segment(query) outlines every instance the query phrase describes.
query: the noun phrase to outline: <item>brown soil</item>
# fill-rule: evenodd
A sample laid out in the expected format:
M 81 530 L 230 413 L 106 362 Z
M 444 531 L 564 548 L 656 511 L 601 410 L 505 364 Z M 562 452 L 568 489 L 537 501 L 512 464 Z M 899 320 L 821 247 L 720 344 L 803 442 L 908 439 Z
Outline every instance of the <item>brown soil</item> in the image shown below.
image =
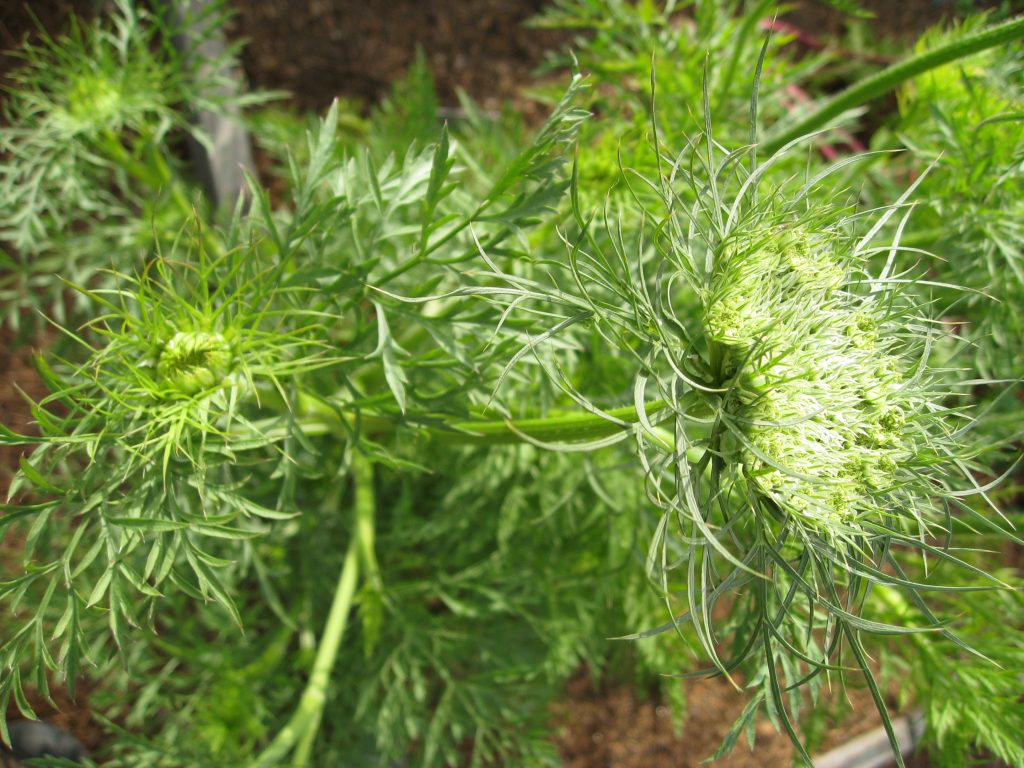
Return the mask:
M 566 700 L 556 710 L 557 743 L 567 768 L 698 768 L 716 751 L 748 700 L 746 693 L 736 691 L 724 678 L 712 678 L 684 682 L 687 710 L 681 733 L 677 734 L 670 705 L 655 698 L 640 696 L 631 686 L 615 684 L 594 688 L 589 675 L 581 672 L 568 686 Z M 828 723 L 824 740 L 811 748 L 813 753 L 823 753 L 881 725 L 873 702 L 867 689 L 851 686 L 845 693 L 835 690 L 824 695 L 820 705 Z M 788 768 L 792 765 L 793 749 L 788 737 L 776 731 L 770 722 L 763 718 L 757 722 L 754 752 L 749 749 L 745 737 L 741 737 L 731 754 L 711 764 L 721 768 Z
M 234 0 L 237 16 L 232 25 L 233 32 L 250 41 L 243 60 L 253 86 L 289 90 L 301 106 L 319 108 L 339 96 L 374 102 L 388 91 L 391 82 L 403 74 L 412 61 L 418 46 L 422 48 L 436 79 L 442 104 L 457 106 L 456 89 L 463 89 L 489 109 L 500 108 L 503 102 L 513 98 L 547 51 L 566 40 L 566 34 L 525 28 L 522 23 L 536 14 L 546 3 L 542 0 L 314 0 L 300 8 L 288 0 Z
M 59 33 L 67 24 L 72 15 L 79 17 L 87 17 L 91 14 L 96 4 L 93 0 L 3 0 L 0 4 L 0 86 L 6 85 L 4 74 L 18 65 L 20 59 L 10 53 L 18 47 L 28 35 L 35 32 L 41 27 L 52 34 Z
M 744 698 L 721 679 L 698 680 L 687 685 L 687 716 L 680 734 L 676 736 L 671 708 L 658 700 L 640 699 L 630 687 L 619 685 L 593 691 L 588 676 L 579 676 L 571 682 L 561 716 L 566 722 L 558 736 L 558 743 L 566 768 L 696 768 L 715 751 L 744 705 Z M 792 750 L 786 737 L 776 734 L 769 723 L 758 723 L 756 753 L 749 752 L 744 740 L 739 743 L 731 756 L 715 764 L 732 768 L 781 768 L 790 764 Z
M 913 39 L 929 28 L 963 10 L 966 4 L 961 0 L 857 0 L 857 5 L 872 14 L 871 26 L 874 33 L 894 39 Z M 788 21 L 798 26 L 806 33 L 826 40 L 842 33 L 847 20 L 843 15 L 819 0 L 798 0 L 793 11 L 785 15 Z M 1000 7 L 1002 0 L 975 0 L 967 4 L 979 9 Z M 1024 11 L 1024 0 L 1011 0 L 1008 4 L 1012 12 Z
M 0 423 L 17 432 L 32 433 L 32 416 L 30 407 L 22 392 L 36 400 L 44 396 L 46 391 L 32 361 L 32 349 L 26 346 L 16 347 L 13 343 L 13 334 L 9 329 L 0 327 Z M 11 479 L 19 464 L 19 457 L 26 452 L 25 446 L 12 446 L 0 444 L 0 499 L 4 499 Z
M 89 698 L 89 688 L 82 688 L 77 691 L 76 698 L 72 699 L 64 688 L 56 685 L 51 685 L 53 704 L 47 702 L 45 698 L 33 691 L 27 691 L 29 702 L 39 718 L 74 734 L 91 754 L 102 745 L 104 738 L 103 728 L 94 718 L 88 702 Z M 8 720 L 15 720 L 23 717 L 13 704 L 8 707 L 7 716 Z
M 374 102 L 388 91 L 391 82 L 407 70 L 417 47 L 422 47 L 436 79 L 442 103 L 457 106 L 456 91 L 462 89 L 490 110 L 511 99 L 519 108 L 530 106 L 519 98 L 520 88 L 550 49 L 569 43 L 573 34 L 527 28 L 522 25 L 549 4 L 544 0 L 312 0 L 300 7 L 288 0 L 233 0 L 237 15 L 231 26 L 231 33 L 249 41 L 244 57 L 245 70 L 253 86 L 291 91 L 299 106 L 321 108 L 338 96 Z M 959 0 L 858 0 L 861 6 L 873 13 L 872 30 L 881 36 L 899 39 L 913 38 L 944 17 L 951 15 Z M 824 40 L 841 33 L 848 18 L 820 0 L 798 0 L 786 19 L 810 35 Z M 997 6 L 1004 0 L 974 0 L 977 7 Z M 1024 9 L 1024 0 L 1012 0 L 1011 7 Z

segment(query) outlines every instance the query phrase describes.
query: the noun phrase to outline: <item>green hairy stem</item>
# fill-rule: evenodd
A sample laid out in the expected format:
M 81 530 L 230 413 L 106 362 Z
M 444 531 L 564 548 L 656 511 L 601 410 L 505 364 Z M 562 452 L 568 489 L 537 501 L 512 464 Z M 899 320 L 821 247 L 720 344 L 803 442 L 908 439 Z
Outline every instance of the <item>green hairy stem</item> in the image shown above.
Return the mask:
M 839 116 L 893 90 L 902 84 L 925 72 L 976 53 L 1024 38 L 1024 15 L 956 39 L 946 44 L 910 57 L 864 79 L 824 102 L 808 116 L 787 128 L 768 137 L 758 148 L 770 155 L 775 153 L 790 142 L 817 131 Z

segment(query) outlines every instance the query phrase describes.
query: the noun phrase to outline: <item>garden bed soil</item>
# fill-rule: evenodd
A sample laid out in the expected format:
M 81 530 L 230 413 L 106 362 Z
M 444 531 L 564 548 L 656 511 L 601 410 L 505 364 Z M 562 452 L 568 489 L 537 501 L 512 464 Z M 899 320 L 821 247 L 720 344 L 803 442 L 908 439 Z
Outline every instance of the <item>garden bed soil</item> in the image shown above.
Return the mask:
M 436 79 L 441 101 L 447 106 L 458 106 L 456 92 L 462 89 L 488 109 L 499 109 L 506 100 L 533 114 L 539 107 L 520 96 L 520 90 L 550 49 L 567 44 L 574 34 L 562 31 L 527 28 L 523 24 L 549 4 L 544 0 L 315 0 L 302 5 L 285 0 L 233 0 L 237 14 L 230 27 L 231 34 L 248 42 L 242 59 L 252 86 L 289 91 L 300 106 L 321 109 L 336 97 L 355 98 L 371 104 L 387 93 L 393 81 L 404 74 L 421 47 Z M 874 34 L 895 39 L 912 39 L 963 4 L 961 0 L 857 0 L 861 6 L 875 15 L 871 23 Z M 842 33 L 848 18 L 820 0 L 798 0 L 783 18 L 814 37 L 825 40 Z M 975 7 L 998 6 L 1001 0 L 975 0 Z M 1013 4 L 1024 8 L 1024 0 L 1013 0 Z
M 567 685 L 567 698 L 555 711 L 556 740 L 566 768 L 699 768 L 716 751 L 748 700 L 748 693 L 738 691 L 722 677 L 685 681 L 686 716 L 679 733 L 670 706 L 654 695 L 643 695 L 627 684 L 607 684 L 595 688 L 589 675 L 582 672 Z M 844 692 L 836 685 L 821 696 L 823 738 L 810 749 L 813 754 L 822 754 L 880 726 L 880 720 L 870 692 L 851 676 Z M 741 737 L 730 755 L 710 764 L 718 768 L 790 768 L 795 754 L 789 739 L 763 717 L 756 725 L 755 751 L 749 749 L 745 737 Z M 891 691 L 887 703 L 892 711 L 897 710 L 895 691 Z M 916 768 L 927 768 L 923 761 Z
M 66 28 L 72 16 L 80 18 L 90 16 L 96 4 L 95 0 L 20 0 L 0 0 L 0 87 L 9 86 L 9 82 L 5 78 L 6 73 L 18 66 L 20 59 L 12 54 L 26 37 L 42 28 L 51 34 L 55 34 Z
M 499 109 L 508 99 L 529 110 L 529 102 L 519 99 L 519 91 L 548 52 L 569 40 L 567 33 L 525 28 L 523 24 L 545 6 L 545 0 L 313 0 L 300 8 L 289 0 L 235 0 L 236 16 L 229 31 L 249 42 L 242 58 L 252 86 L 287 90 L 301 107 L 321 109 L 337 96 L 373 103 L 389 91 L 391 83 L 405 73 L 418 49 L 422 49 L 436 81 L 442 104 L 458 107 L 457 90 L 464 90 L 486 109 Z

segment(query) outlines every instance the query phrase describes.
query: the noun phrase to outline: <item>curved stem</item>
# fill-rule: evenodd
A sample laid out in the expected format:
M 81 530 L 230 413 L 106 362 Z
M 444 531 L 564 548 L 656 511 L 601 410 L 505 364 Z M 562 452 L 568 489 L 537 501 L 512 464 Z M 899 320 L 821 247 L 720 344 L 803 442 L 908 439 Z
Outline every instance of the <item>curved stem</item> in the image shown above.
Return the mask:
M 304 767 L 308 765 L 326 701 L 331 674 L 354 601 L 359 578 L 359 564 L 368 546 L 372 548 L 373 522 L 376 506 L 372 466 L 366 458 L 356 452 L 353 458 L 356 526 L 345 559 L 311 673 L 296 710 L 268 747 L 252 763 L 253 768 L 270 768 L 284 764 Z M 294 760 L 285 764 L 284 759 L 294 748 Z
M 315 735 L 326 699 L 328 681 L 352 605 L 357 585 L 359 556 L 355 537 L 353 537 L 338 582 L 327 623 L 321 639 L 311 675 L 296 710 L 271 743 L 252 763 L 253 768 L 274 768 L 282 765 L 285 758 L 300 740 L 307 740 L 310 731 Z M 298 762 L 286 764 L 304 765 Z
M 864 79 L 822 103 L 818 110 L 784 131 L 778 132 L 768 138 L 759 148 L 772 155 L 790 142 L 823 127 L 830 121 L 845 112 L 862 105 L 892 90 L 900 84 L 929 70 L 981 51 L 1024 37 L 1024 14 L 1005 22 L 959 38 L 946 44 L 910 57 Z

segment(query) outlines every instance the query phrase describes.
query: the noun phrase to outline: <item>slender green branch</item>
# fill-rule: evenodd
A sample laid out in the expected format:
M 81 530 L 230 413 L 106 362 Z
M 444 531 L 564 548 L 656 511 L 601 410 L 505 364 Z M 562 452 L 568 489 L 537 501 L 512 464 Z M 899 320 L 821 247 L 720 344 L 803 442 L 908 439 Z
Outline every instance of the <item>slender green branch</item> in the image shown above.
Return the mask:
M 365 555 L 366 547 L 373 547 L 373 522 L 376 504 L 372 467 L 365 457 L 355 452 L 353 460 L 356 526 L 337 585 L 329 614 L 309 679 L 295 712 L 271 743 L 253 762 L 253 768 L 268 768 L 281 765 L 287 755 L 295 748 L 294 760 L 289 764 L 308 767 L 310 755 L 319 727 L 327 696 L 330 677 L 353 604 L 359 577 L 359 562 Z
M 464 217 L 462 221 L 437 240 L 429 244 L 424 243 L 415 256 L 391 271 L 375 282 L 376 287 L 383 286 L 422 263 L 433 253 L 445 245 L 473 224 L 490 206 L 493 201 L 487 200 L 471 214 Z
M 933 228 L 919 229 L 907 232 L 901 236 L 899 243 L 900 247 L 905 248 L 928 248 L 934 246 L 936 242 L 945 237 L 955 234 L 950 228 L 932 227 Z
M 358 491 L 356 499 L 356 538 L 359 543 L 361 560 L 366 576 L 367 583 L 375 589 L 380 590 L 382 585 L 380 570 L 375 551 L 375 518 L 376 506 L 373 495 L 373 486 L 374 480 L 372 463 L 356 452 L 353 461 L 354 482 Z
M 775 153 L 788 143 L 821 128 L 840 115 L 889 92 L 904 82 L 925 72 L 956 60 L 1024 37 L 1024 14 L 1005 22 L 959 38 L 946 44 L 910 57 L 864 79 L 824 102 L 817 110 L 790 127 L 767 138 L 760 148 L 769 154 Z
M 439 443 L 490 445 L 521 443 L 531 439 L 540 441 L 569 443 L 608 437 L 634 425 L 639 421 L 635 406 L 629 405 L 607 411 L 607 416 L 586 412 L 568 413 L 535 418 L 455 421 L 444 423 L 421 423 L 417 425 Z M 343 418 L 347 426 L 346 432 L 358 428 L 374 434 L 389 433 L 402 423 L 409 423 L 409 419 L 383 414 L 342 414 L 326 402 L 306 395 L 299 399 L 299 422 L 308 435 L 341 433 Z M 656 400 L 645 404 L 647 415 L 653 415 L 669 406 L 664 400 Z
M 617 422 L 624 422 L 631 426 L 640 421 L 634 405 L 609 410 L 607 414 L 617 421 L 589 412 L 562 414 L 536 418 L 453 422 L 445 429 L 431 428 L 431 435 L 437 442 L 484 444 L 505 444 L 525 442 L 524 436 L 543 442 L 573 442 L 596 439 L 612 435 L 625 429 Z M 646 404 L 647 414 L 653 414 L 666 408 L 668 403 L 658 400 Z
M 326 626 L 321 639 L 311 675 L 295 712 L 271 743 L 252 763 L 253 768 L 272 768 L 282 765 L 284 759 L 301 739 L 306 739 L 308 731 L 317 729 L 326 699 L 328 681 L 353 602 L 358 578 L 358 567 L 359 559 L 357 541 L 353 536 L 339 579 Z

